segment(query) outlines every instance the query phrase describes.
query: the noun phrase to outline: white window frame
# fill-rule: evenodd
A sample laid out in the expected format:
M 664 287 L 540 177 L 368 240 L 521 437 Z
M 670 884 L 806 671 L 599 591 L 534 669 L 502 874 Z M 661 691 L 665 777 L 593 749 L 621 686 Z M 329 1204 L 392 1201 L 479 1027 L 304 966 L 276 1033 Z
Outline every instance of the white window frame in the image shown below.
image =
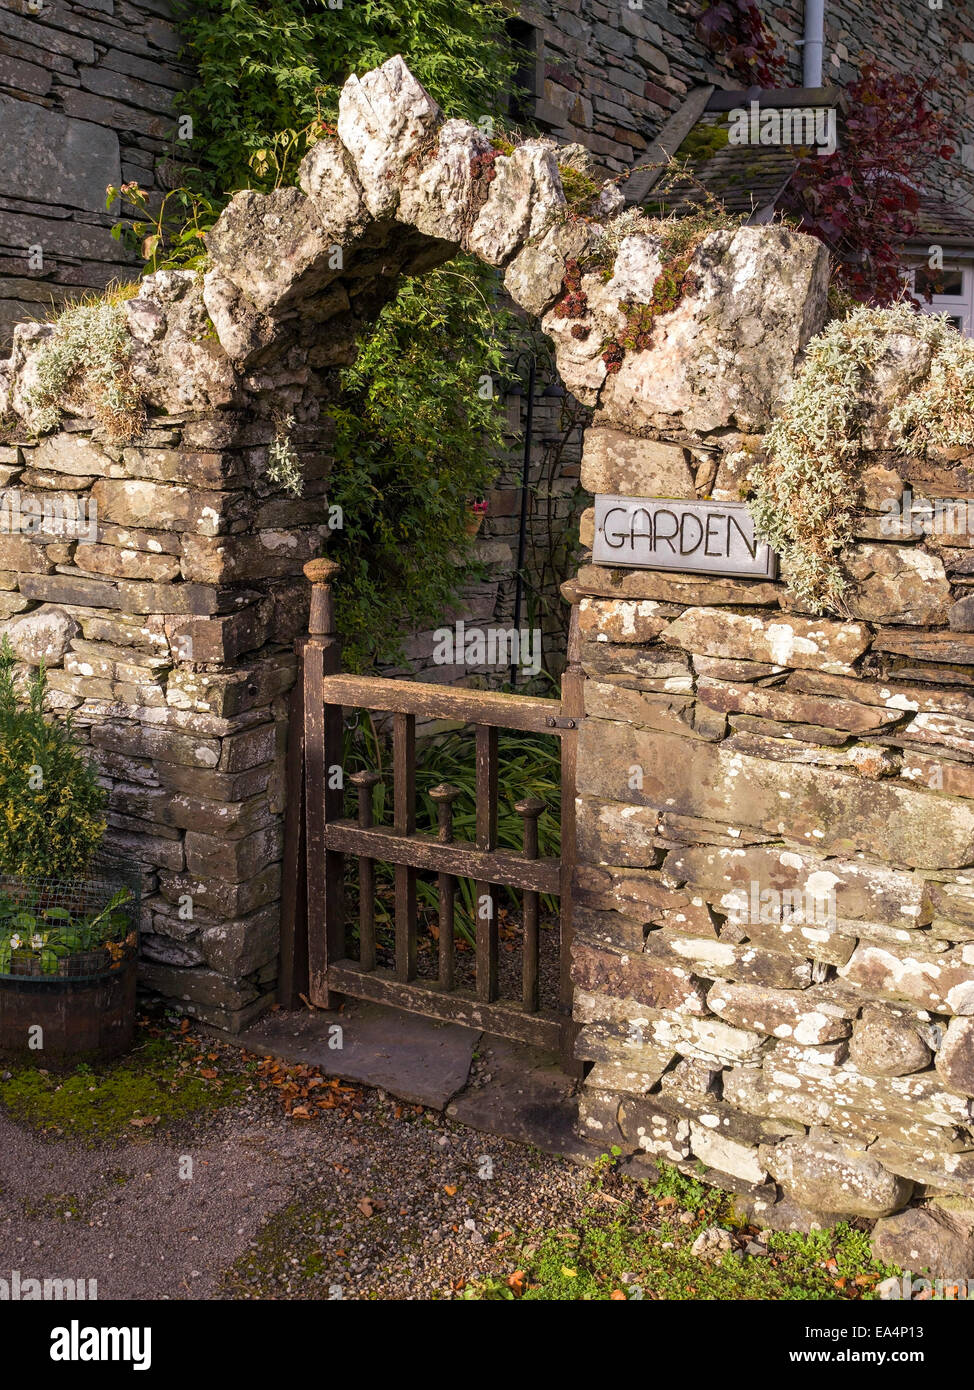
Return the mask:
M 974 337 L 974 260 L 962 255 L 945 262 L 943 269 L 962 272 L 962 291 L 960 295 L 934 295 L 929 302 L 920 294 L 916 292 L 916 266 L 911 269 L 910 285 L 922 312 L 930 315 L 949 314 L 953 317 L 961 319 L 961 330 L 966 337 Z

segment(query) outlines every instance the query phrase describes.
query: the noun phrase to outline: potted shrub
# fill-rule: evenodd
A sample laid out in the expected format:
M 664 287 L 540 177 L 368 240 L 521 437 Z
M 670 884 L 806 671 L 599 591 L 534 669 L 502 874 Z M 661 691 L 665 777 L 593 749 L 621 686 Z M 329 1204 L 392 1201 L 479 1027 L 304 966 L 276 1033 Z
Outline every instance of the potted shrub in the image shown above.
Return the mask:
M 48 1055 L 84 1052 L 117 1053 L 130 1045 L 134 1030 L 139 880 L 103 852 L 105 793 L 92 766 L 77 744 L 70 719 L 49 721 L 43 713 L 47 677 L 42 667 L 29 676 L 21 700 L 15 686 L 15 659 L 6 638 L 0 645 L 0 1048 L 20 1050 L 30 1045 Z

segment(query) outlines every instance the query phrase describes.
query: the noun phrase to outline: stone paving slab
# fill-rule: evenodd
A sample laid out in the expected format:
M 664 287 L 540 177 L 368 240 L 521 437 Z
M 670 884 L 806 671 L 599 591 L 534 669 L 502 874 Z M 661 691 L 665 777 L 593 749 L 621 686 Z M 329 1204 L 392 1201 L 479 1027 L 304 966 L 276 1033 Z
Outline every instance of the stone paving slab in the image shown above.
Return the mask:
M 318 1066 L 328 1074 L 385 1090 L 401 1099 L 440 1110 L 465 1086 L 480 1033 L 458 1025 L 444 1023 L 383 1006 L 360 1001 L 348 1001 L 340 1012 L 323 1010 L 274 1011 L 236 1039 L 243 1047 L 290 1062 Z M 334 1046 L 336 1025 L 341 1029 L 341 1047 Z
M 445 1107 L 448 1116 L 474 1129 L 533 1146 L 546 1153 L 561 1156 L 588 1164 L 598 1158 L 603 1150 L 580 1139 L 577 1130 L 578 1100 L 573 1079 L 561 1070 L 552 1054 L 503 1038 L 484 1035 L 478 1050 L 480 1077 Z

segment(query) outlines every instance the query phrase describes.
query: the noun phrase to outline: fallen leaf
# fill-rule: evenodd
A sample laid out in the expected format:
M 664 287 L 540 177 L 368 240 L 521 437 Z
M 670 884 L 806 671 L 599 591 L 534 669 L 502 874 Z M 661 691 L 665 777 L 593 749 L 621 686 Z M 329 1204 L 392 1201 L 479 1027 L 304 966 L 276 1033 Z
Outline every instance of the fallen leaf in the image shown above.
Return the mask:
M 137 1127 L 143 1127 L 153 1125 L 159 1122 L 161 1116 L 157 1115 L 155 1116 L 135 1117 L 129 1120 L 130 1125 Z
M 204 1068 L 200 1070 L 199 1074 L 203 1079 L 212 1080 L 217 1078 L 219 1074 L 217 1070 L 213 1068 Z
M 506 1283 L 509 1288 L 516 1294 L 520 1296 L 524 1290 L 524 1282 L 526 1278 L 526 1272 L 523 1270 L 516 1270 L 507 1278 Z
M 307 1106 L 302 1105 L 294 1108 L 291 1112 L 291 1118 L 303 1118 L 307 1119 L 311 1118 L 311 1113 Z
M 610 1295 L 610 1301 L 628 1301 L 625 1292 L 620 1289 L 614 1289 Z
M 566 1278 L 577 1278 L 577 1270 L 566 1266 L 562 1266 L 561 1271 L 562 1276 Z
M 447 1195 L 451 1197 L 455 1195 L 458 1189 L 456 1185 L 445 1185 L 444 1190 Z
M 364 1197 L 359 1200 L 357 1205 L 362 1214 L 368 1218 L 373 1216 L 375 1211 L 375 1206 L 372 1200 L 368 1197 Z

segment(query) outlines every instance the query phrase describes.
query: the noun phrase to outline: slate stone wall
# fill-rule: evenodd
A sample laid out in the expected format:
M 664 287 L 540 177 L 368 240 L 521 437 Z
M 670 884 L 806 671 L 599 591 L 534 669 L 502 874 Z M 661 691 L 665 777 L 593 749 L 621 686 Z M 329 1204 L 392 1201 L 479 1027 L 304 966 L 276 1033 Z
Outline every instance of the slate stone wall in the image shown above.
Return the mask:
M 51 305 L 103 287 L 113 279 L 131 280 L 138 266 L 108 234 L 114 219 L 105 210 L 105 186 L 134 180 L 150 191 L 170 186 L 174 118 L 180 92 L 190 84 L 189 70 L 177 57 L 180 45 L 167 0 L 45 0 L 41 6 L 26 0 L 6 0 L 0 8 L 0 302 L 0 344 L 7 344 L 15 322 L 44 315 Z

